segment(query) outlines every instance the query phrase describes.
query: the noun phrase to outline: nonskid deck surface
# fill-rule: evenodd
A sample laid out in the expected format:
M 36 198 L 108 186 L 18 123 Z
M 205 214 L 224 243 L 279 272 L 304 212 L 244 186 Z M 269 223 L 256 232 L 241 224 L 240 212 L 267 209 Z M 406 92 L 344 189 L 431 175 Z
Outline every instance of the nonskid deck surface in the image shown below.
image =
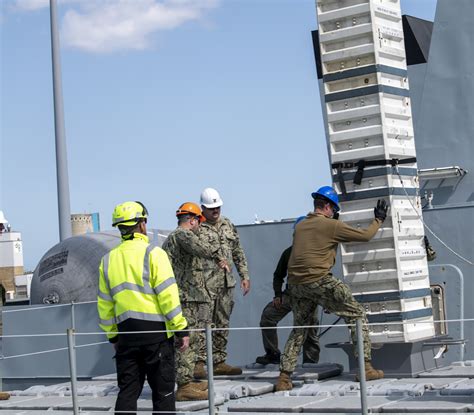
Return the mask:
M 353 376 L 348 374 L 337 375 L 341 367 L 335 364 L 299 366 L 294 377 L 294 389 L 289 392 L 271 392 L 278 376 L 278 367 L 269 365 L 264 368 L 254 368 L 245 370 L 241 376 L 215 378 L 216 405 L 219 412 L 250 414 L 255 413 L 360 413 L 360 389 Z M 437 413 L 474 412 L 474 361 L 457 362 L 449 366 L 424 373 L 415 378 L 390 378 L 367 382 L 368 404 L 370 412 L 389 413 Z M 43 413 L 60 415 L 72 412 L 72 405 L 70 383 L 66 382 L 49 386 L 37 385 L 22 391 L 13 391 L 9 401 L 0 401 L 0 414 L 39 414 Z M 112 374 L 78 382 L 78 404 L 81 411 L 111 411 L 115 403 L 117 392 L 116 375 Z M 177 410 L 181 413 L 208 413 L 208 401 L 177 402 Z M 138 410 L 152 411 L 151 390 L 146 383 L 138 404 Z

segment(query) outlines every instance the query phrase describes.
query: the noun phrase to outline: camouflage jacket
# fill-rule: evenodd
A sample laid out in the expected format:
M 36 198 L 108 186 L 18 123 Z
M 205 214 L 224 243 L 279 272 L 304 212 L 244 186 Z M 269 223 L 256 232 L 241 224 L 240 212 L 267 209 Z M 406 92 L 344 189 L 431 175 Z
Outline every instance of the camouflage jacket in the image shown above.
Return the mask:
M 219 249 L 223 256 L 231 267 L 234 264 L 241 279 L 249 279 L 247 263 L 244 252 L 240 244 L 239 236 L 235 227 L 229 219 L 221 216 L 216 224 L 211 224 L 207 222 L 202 223 L 198 232 L 198 236 L 202 242 L 212 245 L 215 249 Z M 203 259 L 203 265 L 206 283 L 208 290 L 212 292 L 214 288 L 229 287 L 235 287 L 236 281 L 231 271 L 228 273 L 224 270 L 219 268 L 215 262 L 209 260 Z
M 211 301 L 204 278 L 203 266 L 202 262 L 205 257 L 211 263 L 216 264 L 216 261 L 220 255 L 218 255 L 219 247 L 211 245 L 199 239 L 193 231 L 177 227 L 168 237 L 163 244 L 162 248 L 166 251 L 170 259 L 179 289 L 181 302 L 207 302 Z

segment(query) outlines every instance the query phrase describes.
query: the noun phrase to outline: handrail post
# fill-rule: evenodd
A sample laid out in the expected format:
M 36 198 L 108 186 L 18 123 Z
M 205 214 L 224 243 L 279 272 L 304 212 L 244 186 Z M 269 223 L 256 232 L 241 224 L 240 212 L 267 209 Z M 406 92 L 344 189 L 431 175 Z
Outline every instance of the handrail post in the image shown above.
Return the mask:
M 367 395 L 367 391 L 365 371 L 364 347 L 363 340 L 363 334 L 362 325 L 363 323 L 361 319 L 356 319 L 357 344 L 358 355 L 359 371 L 360 390 L 361 402 L 361 413 L 364 415 L 368 414 Z
M 79 415 L 79 411 L 77 401 L 77 378 L 76 361 L 75 348 L 74 329 L 67 329 L 68 348 L 69 356 L 70 371 L 71 381 L 71 392 L 73 407 L 73 411 L 74 415 Z
M 207 323 L 205 332 L 206 336 L 207 365 L 208 379 L 208 388 L 209 410 L 209 415 L 215 415 L 214 400 L 214 395 L 213 372 L 213 355 L 212 332 L 212 327 L 211 323 Z
M 75 306 L 74 301 L 71 301 L 71 327 L 74 331 L 75 329 Z

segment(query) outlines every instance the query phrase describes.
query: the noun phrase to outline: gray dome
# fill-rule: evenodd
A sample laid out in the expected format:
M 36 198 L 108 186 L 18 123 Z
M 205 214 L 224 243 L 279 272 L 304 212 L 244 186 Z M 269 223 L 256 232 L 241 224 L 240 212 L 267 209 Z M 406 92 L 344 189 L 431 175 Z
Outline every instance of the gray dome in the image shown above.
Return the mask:
M 43 256 L 34 272 L 31 287 L 31 304 L 80 302 L 87 301 L 93 301 L 97 299 L 98 281 L 98 269 L 102 257 L 121 242 L 119 234 L 95 233 L 88 233 L 69 238 L 59 243 L 53 247 Z

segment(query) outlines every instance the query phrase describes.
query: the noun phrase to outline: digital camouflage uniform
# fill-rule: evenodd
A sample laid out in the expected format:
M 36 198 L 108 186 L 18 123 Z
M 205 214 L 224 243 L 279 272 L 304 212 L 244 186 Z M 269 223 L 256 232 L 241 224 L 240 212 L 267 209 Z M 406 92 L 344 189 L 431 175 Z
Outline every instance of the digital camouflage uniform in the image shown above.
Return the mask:
M 315 312 L 318 305 L 319 305 L 329 312 L 337 315 L 343 318 L 347 324 L 355 324 L 357 319 L 363 318 L 365 323 L 367 323 L 365 312 L 363 308 L 353 297 L 350 288 L 345 284 L 331 275 L 327 275 L 316 282 L 302 285 L 289 285 L 290 301 L 294 317 L 294 326 L 303 326 L 314 325 Z M 296 366 L 298 357 L 301 347 L 305 340 L 305 329 L 298 329 L 294 328 L 287 341 L 281 361 L 280 370 L 287 372 L 293 372 Z M 371 360 L 371 352 L 368 326 L 363 324 L 364 348 L 364 358 L 367 362 Z M 352 341 L 353 345 L 357 345 L 357 339 L 355 327 L 350 327 Z M 357 348 L 354 347 L 355 353 L 357 357 Z
M 267 355 L 276 356 L 280 356 L 280 351 L 278 345 L 277 324 L 291 312 L 292 308 L 287 284 L 285 291 L 281 291 L 287 274 L 289 258 L 291 254 L 292 245 L 283 251 L 273 275 L 273 280 L 274 298 L 281 297 L 281 304 L 277 309 L 272 300 L 267 304 L 262 312 L 260 323 L 260 327 L 266 327 L 262 332 L 262 338 L 265 351 Z M 320 354 L 319 337 L 316 328 L 310 328 L 307 331 L 303 346 L 303 363 L 318 363 Z M 312 325 L 318 326 L 319 320 L 315 311 Z M 269 329 L 269 327 L 274 327 L 274 329 Z
M 366 229 L 352 227 L 340 221 L 326 217 L 318 213 L 309 213 L 307 218 L 296 226 L 293 241 L 293 247 L 288 266 L 288 277 L 290 301 L 294 316 L 294 326 L 312 325 L 314 320 L 314 314 L 318 304 L 328 311 L 342 317 L 347 324 L 355 324 L 357 319 L 363 319 L 364 355 L 365 361 L 371 361 L 371 346 L 365 310 L 354 298 L 349 287 L 341 281 L 332 276 L 331 270 L 335 262 L 338 244 L 342 242 L 368 242 L 376 234 L 382 222 L 378 219 L 374 219 Z M 305 330 L 294 328 L 290 334 L 281 359 L 280 371 L 292 373 L 295 368 L 298 355 L 304 341 Z M 355 327 L 351 327 L 351 336 L 355 354 L 357 357 L 357 340 Z
M 188 322 L 188 328 L 193 329 L 200 328 L 204 329 L 207 323 L 211 322 L 211 298 L 206 288 L 202 263 L 204 258 L 208 259 L 210 263 L 216 263 L 219 257 L 218 253 L 219 248 L 199 239 L 193 231 L 179 227 L 168 236 L 163 246 L 171 261 L 178 286 L 183 313 Z M 205 337 L 196 332 L 190 331 L 190 347 L 184 352 L 177 351 L 176 362 L 177 382 L 179 387 L 192 381 L 195 363 L 198 351 L 205 346 Z
M 232 273 L 218 267 L 215 261 L 203 259 L 203 271 L 207 289 L 211 297 L 211 309 L 212 321 L 217 328 L 228 328 L 234 302 L 233 298 L 236 281 Z M 222 253 L 222 258 L 226 260 L 231 268 L 233 263 L 234 264 L 241 279 L 249 279 L 247 263 L 244 252 L 240 244 L 239 236 L 235 227 L 228 218 L 221 216 L 216 224 L 211 224 L 207 222 L 202 223 L 199 229 L 198 234 L 201 241 L 211 245 Z M 213 360 L 215 364 L 225 362 L 227 355 L 226 348 L 228 336 L 228 330 L 213 331 Z M 205 347 L 201 347 L 198 358 L 201 361 L 206 361 L 206 352 Z

